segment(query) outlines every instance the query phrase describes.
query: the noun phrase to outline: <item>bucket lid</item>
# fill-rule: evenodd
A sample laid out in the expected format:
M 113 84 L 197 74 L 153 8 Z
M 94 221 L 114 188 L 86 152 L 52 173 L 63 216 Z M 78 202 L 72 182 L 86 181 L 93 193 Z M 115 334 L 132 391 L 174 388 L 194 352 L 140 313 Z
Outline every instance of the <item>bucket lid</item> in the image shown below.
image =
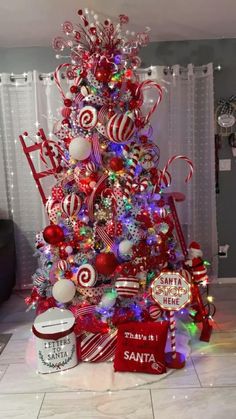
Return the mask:
M 37 332 L 41 334 L 52 335 L 58 333 L 65 332 L 71 329 L 75 323 L 75 319 L 71 311 L 65 309 L 61 309 L 54 307 L 49 309 L 43 313 L 37 316 L 34 322 L 34 328 Z

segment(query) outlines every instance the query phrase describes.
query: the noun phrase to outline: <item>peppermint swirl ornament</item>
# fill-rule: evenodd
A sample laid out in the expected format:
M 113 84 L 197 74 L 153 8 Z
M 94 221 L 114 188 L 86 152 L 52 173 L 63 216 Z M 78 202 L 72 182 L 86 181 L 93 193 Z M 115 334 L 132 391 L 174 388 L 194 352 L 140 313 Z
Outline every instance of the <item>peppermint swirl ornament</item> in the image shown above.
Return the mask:
M 78 125 L 82 128 L 86 130 L 90 130 L 94 128 L 96 126 L 97 122 L 97 109 L 91 106 L 84 106 L 80 111 L 77 118 Z
M 93 266 L 89 264 L 84 264 L 80 266 L 77 272 L 77 280 L 78 286 L 83 287 L 91 287 L 95 285 L 96 281 L 96 272 Z

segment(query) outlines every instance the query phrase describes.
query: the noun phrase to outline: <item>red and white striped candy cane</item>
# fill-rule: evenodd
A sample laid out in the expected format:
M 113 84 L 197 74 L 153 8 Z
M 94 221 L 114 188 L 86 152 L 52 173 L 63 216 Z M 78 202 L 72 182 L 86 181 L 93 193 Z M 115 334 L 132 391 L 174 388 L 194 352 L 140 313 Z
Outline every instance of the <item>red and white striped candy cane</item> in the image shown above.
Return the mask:
M 153 88 L 157 90 L 158 92 L 158 97 L 152 108 L 150 110 L 146 116 L 147 117 L 142 117 L 142 122 L 144 127 L 148 122 L 151 116 L 155 111 L 161 100 L 163 95 L 161 86 L 153 81 L 149 80 L 146 80 L 140 84 L 137 89 L 135 93 L 135 96 L 140 97 L 141 100 L 143 100 L 143 92 L 147 89 Z
M 170 315 L 169 313 L 170 319 L 170 336 L 171 340 L 172 358 L 175 359 L 176 357 L 176 340 L 175 329 L 176 331 L 175 324 L 174 311 L 170 311 Z
M 124 195 L 127 199 L 130 197 L 130 193 L 132 188 L 133 180 L 135 175 L 135 171 L 139 160 L 140 152 L 140 146 L 136 144 L 134 144 L 134 145 L 132 148 L 130 158 L 132 159 L 132 163 L 129 167 L 129 172 L 127 176 L 126 177 L 126 182 L 124 190 Z
M 54 73 L 54 79 L 57 86 L 64 100 L 66 97 L 62 88 L 60 80 L 60 72 L 63 68 L 70 67 L 71 67 L 71 64 L 69 63 L 61 63 L 56 69 Z M 82 77 L 78 77 L 74 80 L 74 84 L 77 85 L 78 85 L 81 78 Z M 75 70 L 79 67 L 74 67 L 74 71 Z
M 166 172 L 173 161 L 178 160 L 183 160 L 187 162 L 190 168 L 189 174 L 188 175 L 185 180 L 185 182 L 188 182 L 191 178 L 193 174 L 193 164 L 191 160 L 187 157 L 183 155 L 176 155 L 171 158 L 170 158 L 164 168 L 160 177 L 159 183 L 163 182 L 162 181 L 165 177 Z

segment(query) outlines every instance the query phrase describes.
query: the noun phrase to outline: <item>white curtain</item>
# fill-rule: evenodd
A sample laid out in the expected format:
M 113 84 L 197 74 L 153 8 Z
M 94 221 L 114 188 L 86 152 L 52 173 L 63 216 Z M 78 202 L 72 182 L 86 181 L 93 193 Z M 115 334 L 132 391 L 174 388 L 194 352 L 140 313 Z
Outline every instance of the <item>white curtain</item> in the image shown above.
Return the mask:
M 177 204 L 177 210 L 181 220 L 187 244 L 194 240 L 200 243 L 205 257 L 211 264 L 210 270 L 213 276 L 217 275 L 217 256 L 218 251 L 217 236 L 215 183 L 215 156 L 214 133 L 214 102 L 213 79 L 213 69 L 212 64 L 196 67 L 189 63 L 188 68 L 181 68 L 178 64 L 170 68 L 158 66 L 142 70 L 140 76 L 144 80 L 149 78 L 158 82 L 163 87 L 164 97 L 151 121 L 154 131 L 154 140 L 159 145 L 161 154 L 159 168 L 163 168 L 170 157 L 177 155 L 185 155 L 192 160 L 194 167 L 194 174 L 191 180 L 187 185 L 184 181 L 188 172 L 187 164 L 183 161 L 174 162 L 171 167 L 172 182 L 170 190 L 182 192 L 187 196 L 185 202 Z
M 172 71 L 167 70 L 163 67 L 152 67 L 150 77 L 148 69 L 141 72 L 141 79 L 149 78 L 158 81 L 164 89 L 164 98 L 156 113 L 152 116 L 152 125 L 154 129 L 154 138 L 161 150 L 161 159 L 159 167 L 163 168 L 168 158 L 176 154 L 185 154 L 193 160 L 195 170 L 193 179 L 187 186 L 184 182 L 187 172 L 187 167 L 184 162 L 174 163 L 171 170 L 173 182 L 172 189 L 186 193 L 186 201 L 178 205 L 177 209 L 180 215 L 187 242 L 194 240 L 201 242 L 206 258 L 211 261 L 218 260 L 213 258 L 217 251 L 217 245 L 214 162 L 213 73 L 211 65 L 195 68 L 191 64 L 185 70 L 177 66 L 172 67 Z M 31 276 L 37 266 L 37 259 L 32 257 L 34 250 L 35 233 L 41 230 L 46 222 L 40 196 L 33 179 L 25 156 L 22 150 L 18 136 L 26 130 L 33 138 L 39 127 L 44 128 L 46 134 L 51 135 L 54 122 L 59 118 L 61 103 L 61 99 L 57 88 L 50 75 L 45 74 L 41 75 L 34 71 L 23 75 L 0 74 L 0 218 L 13 218 L 15 225 L 15 234 L 17 254 L 17 288 L 28 287 L 31 283 Z M 39 159 L 35 155 L 35 165 L 40 165 Z M 213 262 L 215 275 L 217 268 Z
M 42 229 L 46 221 L 41 199 L 19 140 L 19 135 L 26 131 L 33 139 L 39 128 L 44 128 L 46 133 L 51 133 L 54 119 L 58 118 L 60 107 L 60 99 L 57 88 L 49 75 L 42 76 L 35 71 L 20 75 L 0 74 L 0 81 L 0 203 L 0 219 L 10 218 L 14 220 L 17 261 L 17 288 L 26 288 L 32 283 L 31 276 L 37 267 L 37 258 L 33 258 L 34 250 L 35 234 Z M 38 155 L 32 155 L 38 171 L 41 163 Z

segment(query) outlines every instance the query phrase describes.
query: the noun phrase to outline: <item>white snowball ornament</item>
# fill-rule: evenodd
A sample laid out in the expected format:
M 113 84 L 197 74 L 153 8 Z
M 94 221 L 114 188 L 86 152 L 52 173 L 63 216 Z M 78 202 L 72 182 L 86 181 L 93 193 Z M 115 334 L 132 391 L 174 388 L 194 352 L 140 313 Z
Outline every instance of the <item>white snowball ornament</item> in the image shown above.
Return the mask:
M 72 281 L 65 279 L 61 279 L 56 282 L 53 286 L 52 290 L 52 294 L 55 299 L 56 300 L 61 303 L 66 303 L 71 301 L 75 295 L 76 291 L 75 285 Z
M 122 257 L 123 254 L 123 256 L 127 255 L 131 255 L 132 250 L 133 242 L 129 240 L 123 240 L 119 243 L 118 250 L 119 248 L 119 252 Z
M 91 150 L 91 146 L 90 142 L 86 139 L 82 137 L 75 137 L 71 142 L 69 146 L 69 153 L 71 158 L 81 161 L 86 159 L 90 156 Z

